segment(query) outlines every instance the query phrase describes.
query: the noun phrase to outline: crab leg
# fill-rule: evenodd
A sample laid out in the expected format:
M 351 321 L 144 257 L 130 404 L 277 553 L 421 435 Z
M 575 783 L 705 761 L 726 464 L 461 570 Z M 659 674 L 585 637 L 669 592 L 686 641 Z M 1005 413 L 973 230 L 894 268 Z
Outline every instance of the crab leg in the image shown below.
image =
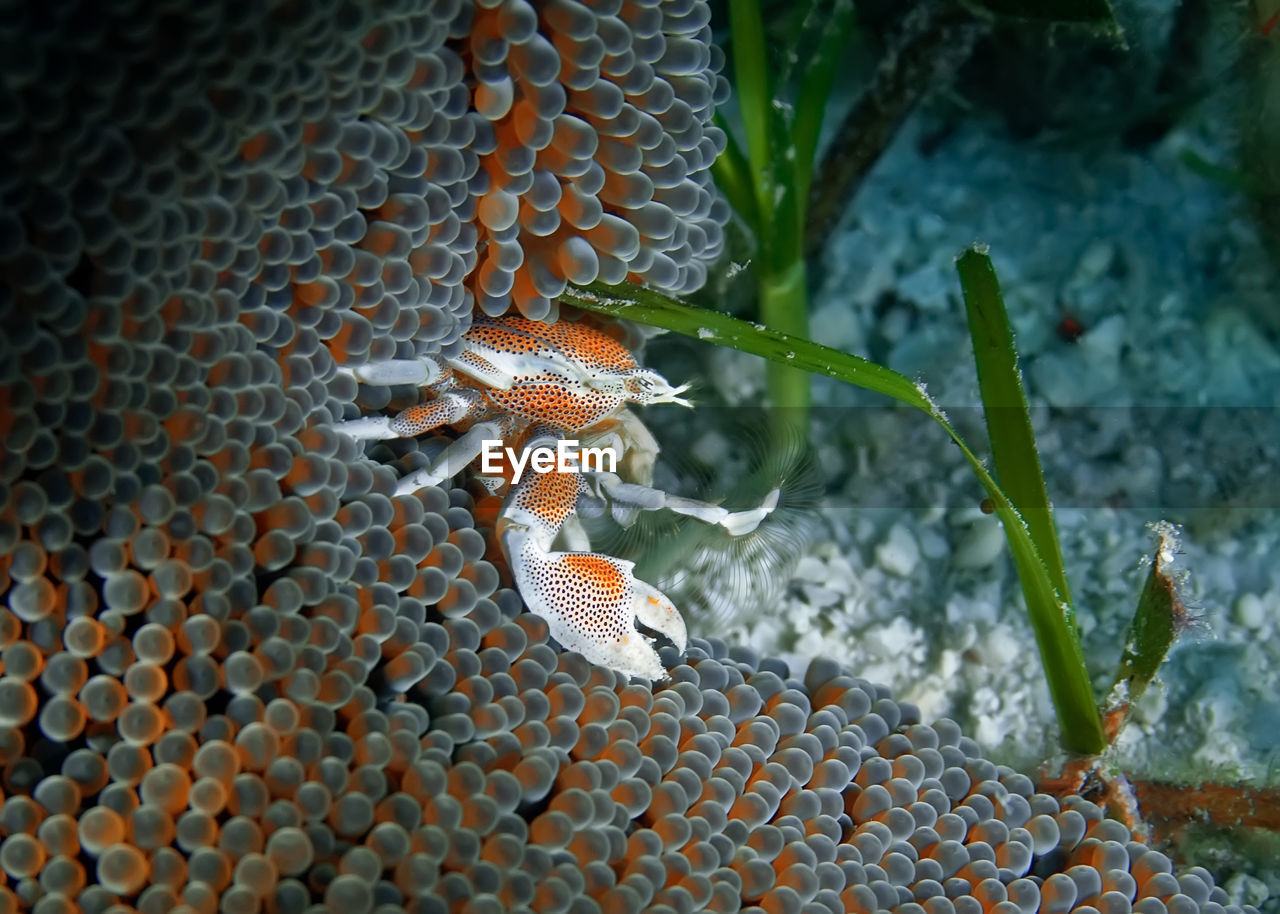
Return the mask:
M 335 424 L 334 429 L 358 440 L 385 439 L 412 437 L 442 426 L 460 422 L 477 412 L 483 405 L 482 395 L 473 390 L 464 388 L 458 390 L 443 392 L 434 399 L 408 408 L 393 416 L 368 416 Z
M 613 505 L 615 516 L 624 521 L 639 510 L 653 511 L 665 509 L 725 528 L 731 535 L 738 536 L 752 532 L 777 507 L 780 490 L 775 489 L 769 493 L 759 507 L 745 511 L 731 512 L 721 506 L 673 495 L 652 487 L 625 482 L 616 474 L 605 472 L 590 472 L 590 476 L 599 494 L 607 496 Z
M 382 385 L 405 384 L 423 387 L 434 385 L 449 371 L 436 356 L 428 356 L 418 359 L 392 359 L 370 362 L 356 366 L 338 366 L 337 372 L 350 376 L 360 382 L 372 385 Z
M 370 416 L 335 424 L 335 429 L 357 440 L 386 439 L 415 436 L 442 426 L 464 422 L 483 414 L 486 408 L 482 394 L 466 387 L 442 392 L 430 401 L 410 407 L 393 416 Z M 476 421 L 469 430 L 448 445 L 431 463 L 408 474 L 398 482 L 396 495 L 410 494 L 455 476 L 482 453 L 485 439 L 501 439 L 510 434 L 514 426 L 509 416 L 482 421 Z
M 434 485 L 455 476 L 479 456 L 483 449 L 483 442 L 487 439 L 502 439 L 508 424 L 499 419 L 475 423 L 470 429 L 448 445 L 431 463 L 408 474 L 399 480 L 396 491 L 397 495 L 411 494 L 423 488 Z

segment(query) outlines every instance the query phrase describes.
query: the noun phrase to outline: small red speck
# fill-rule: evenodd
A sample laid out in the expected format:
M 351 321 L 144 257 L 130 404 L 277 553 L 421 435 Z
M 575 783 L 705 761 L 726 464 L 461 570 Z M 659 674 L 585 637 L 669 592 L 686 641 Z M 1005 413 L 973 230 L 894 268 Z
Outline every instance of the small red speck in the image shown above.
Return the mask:
M 1280 23 L 1280 10 L 1276 10 L 1267 21 L 1260 26 L 1260 30 L 1263 36 L 1268 36 L 1278 23 Z
M 1068 314 L 1063 317 L 1059 322 L 1056 329 L 1057 334 L 1064 342 L 1074 343 L 1085 333 L 1085 326 L 1076 318 L 1072 315 Z

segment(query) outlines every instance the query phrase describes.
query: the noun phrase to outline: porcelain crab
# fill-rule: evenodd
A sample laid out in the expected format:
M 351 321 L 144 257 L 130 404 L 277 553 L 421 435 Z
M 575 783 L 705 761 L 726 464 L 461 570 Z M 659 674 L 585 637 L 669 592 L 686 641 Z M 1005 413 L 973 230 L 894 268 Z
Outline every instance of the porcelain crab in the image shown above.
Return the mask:
M 462 432 L 432 463 L 403 477 L 397 493 L 409 493 L 452 477 L 500 440 L 509 450 L 501 471 L 482 473 L 481 479 L 493 493 L 509 487 L 497 530 L 518 588 L 530 609 L 546 619 L 552 636 L 567 649 L 579 651 L 591 662 L 655 681 L 666 675 L 650 639 L 635 626 L 637 622 L 670 639 L 682 653 L 687 641 L 685 622 L 665 594 L 633 576 L 634 563 L 593 552 L 576 514 L 597 514 L 607 508 L 625 525 L 640 511 L 666 509 L 721 526 L 737 536 L 752 531 L 777 504 L 776 490 L 756 509 L 739 512 L 666 493 L 651 486 L 658 442 L 628 408 L 628 404 L 690 404 L 680 396 L 687 386 L 672 387 L 660 374 L 640 366 L 624 345 L 585 323 L 565 321 L 549 324 L 512 316 L 493 318 L 476 316 L 457 356 L 381 361 L 340 369 L 364 384 L 416 384 L 435 393 L 431 399 L 391 416 L 369 416 L 337 424 L 337 429 L 359 440 L 414 436 L 447 425 Z M 571 435 L 584 449 L 611 450 L 629 482 L 613 470 L 585 464 L 518 473 L 530 454 L 544 448 L 558 452 Z

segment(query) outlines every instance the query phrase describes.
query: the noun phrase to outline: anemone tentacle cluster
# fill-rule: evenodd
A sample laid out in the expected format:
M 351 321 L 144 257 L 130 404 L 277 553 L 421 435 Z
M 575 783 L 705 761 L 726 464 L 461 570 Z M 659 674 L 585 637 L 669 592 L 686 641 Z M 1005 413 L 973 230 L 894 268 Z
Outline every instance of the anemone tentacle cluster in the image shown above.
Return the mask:
M 108 912 L 411 911 L 781 910 L 1076 911 L 1219 912 L 1226 898 L 1203 871 L 1179 876 L 1082 801 L 1064 809 L 1012 773 L 993 768 L 946 722 L 927 727 L 875 688 L 820 665 L 801 683 L 778 664 L 698 641 L 657 693 L 556 649 L 490 560 L 494 504 L 457 487 L 395 497 L 396 471 L 363 459 L 331 423 L 390 401 L 394 391 L 358 388 L 338 365 L 456 348 L 475 308 L 551 317 L 558 283 L 629 275 L 679 292 L 699 283 L 726 213 L 711 195 L 705 171 L 723 139 L 706 121 L 723 88 L 702 2 L 338 2 L 2 2 L 0 7 L 0 910 Z
M 569 282 L 640 280 L 673 292 L 695 291 L 706 279 L 706 264 L 720 254 L 728 208 L 710 189 L 708 168 L 724 147 L 724 134 L 709 122 L 715 104 L 728 96 L 718 49 L 710 44 L 709 8 L 705 3 L 549 2 L 537 8 L 550 36 L 539 35 L 534 10 L 523 3 L 502 3 L 477 11 L 468 40 L 469 63 L 476 82 L 474 100 L 481 129 L 474 147 L 481 157 L 481 171 L 473 181 L 482 252 L 475 280 L 477 303 L 489 315 L 503 314 L 513 303 L 528 318 L 552 316 L 555 299 Z

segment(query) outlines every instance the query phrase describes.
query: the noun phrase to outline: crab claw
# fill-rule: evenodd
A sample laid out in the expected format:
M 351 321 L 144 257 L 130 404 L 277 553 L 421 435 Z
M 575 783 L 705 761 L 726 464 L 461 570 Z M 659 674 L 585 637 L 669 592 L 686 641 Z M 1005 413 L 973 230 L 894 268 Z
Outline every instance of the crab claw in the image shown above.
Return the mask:
M 565 649 L 577 651 L 591 662 L 628 674 L 658 681 L 668 676 L 648 638 L 636 629 L 636 621 L 669 638 L 682 653 L 687 645 L 687 634 L 684 621 L 669 599 L 655 588 L 633 577 L 634 563 L 594 553 L 544 552 L 528 539 L 518 551 L 513 550 L 513 573 L 520 591 L 531 610 L 546 619 L 551 634 Z
M 687 630 L 683 618 L 669 598 L 655 587 L 632 577 L 632 581 L 635 591 L 633 598 L 633 607 L 637 620 L 648 628 L 670 639 L 678 652 L 683 655 L 687 646 Z M 628 566 L 633 564 L 627 561 Z

